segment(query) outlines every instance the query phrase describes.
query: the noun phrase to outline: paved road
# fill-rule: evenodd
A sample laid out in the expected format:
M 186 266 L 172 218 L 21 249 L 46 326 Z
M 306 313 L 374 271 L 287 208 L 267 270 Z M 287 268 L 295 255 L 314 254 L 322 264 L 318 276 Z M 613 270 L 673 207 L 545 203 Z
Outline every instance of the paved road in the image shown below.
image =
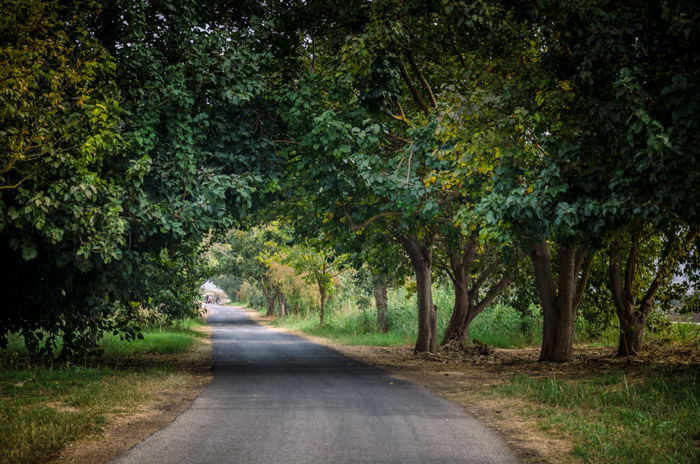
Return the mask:
M 318 463 L 516 463 L 515 459 L 501 439 L 457 406 L 411 383 L 391 378 L 386 372 L 354 361 L 329 348 L 254 323 L 241 308 L 209 306 L 214 356 L 214 379 L 189 409 L 168 426 L 114 460 L 113 464 L 178 463 L 236 464 L 265 463 L 275 464 Z

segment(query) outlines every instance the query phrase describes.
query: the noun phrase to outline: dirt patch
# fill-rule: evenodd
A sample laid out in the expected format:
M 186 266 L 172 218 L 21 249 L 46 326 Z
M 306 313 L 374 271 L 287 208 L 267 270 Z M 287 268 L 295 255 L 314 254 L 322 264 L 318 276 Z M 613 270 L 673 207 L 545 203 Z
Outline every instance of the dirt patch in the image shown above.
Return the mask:
M 591 377 L 591 373 L 624 372 L 629 378 L 649 369 L 680 369 L 700 363 L 700 348 L 679 347 L 670 345 L 651 345 L 637 358 L 617 358 L 612 348 L 577 347 L 574 361 L 569 363 L 542 363 L 537 361 L 539 353 L 537 348 L 519 349 L 495 349 L 488 355 L 480 355 L 481 348 L 466 350 L 444 350 L 437 354 L 414 355 L 411 347 L 345 346 L 325 339 L 282 328 L 272 327 L 277 330 L 294 334 L 314 342 L 328 346 L 364 363 L 385 369 L 393 376 L 416 383 L 441 396 L 460 405 L 486 425 L 499 433 L 524 463 L 564 464 L 578 462 L 570 453 L 574 445 L 572 438 L 553 430 L 543 430 L 527 412 L 534 404 L 521 399 L 496 397 L 491 394 L 492 387 L 508 381 L 518 374 L 532 377 L 573 379 Z M 256 311 L 248 310 L 252 319 L 268 325 L 273 318 L 262 316 Z
M 154 400 L 137 406 L 137 412 L 128 414 L 111 414 L 106 417 L 107 421 L 101 433 L 70 444 L 54 459 L 49 463 L 88 464 L 102 464 L 133 447 L 152 434 L 168 425 L 187 409 L 211 380 L 211 342 L 208 336 L 197 349 L 185 355 L 160 357 L 152 362 L 167 363 L 183 374 L 186 381 L 184 389 L 181 385 L 176 387 L 166 384 L 158 386 L 158 390 L 150 392 Z M 196 329 L 208 334 L 210 329 L 206 326 Z

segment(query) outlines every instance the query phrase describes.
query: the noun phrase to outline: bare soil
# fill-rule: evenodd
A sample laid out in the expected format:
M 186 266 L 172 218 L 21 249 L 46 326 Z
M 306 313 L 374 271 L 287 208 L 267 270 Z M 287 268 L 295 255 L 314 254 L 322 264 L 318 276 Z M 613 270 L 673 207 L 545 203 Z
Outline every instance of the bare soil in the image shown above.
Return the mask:
M 196 350 L 185 355 L 154 357 L 145 361 L 148 365 L 167 364 L 174 367 L 178 372 L 184 373 L 187 384 L 185 388 L 165 384 L 150 392 L 152 401 L 136 405 L 136 412 L 127 414 L 116 413 L 108 415 L 106 424 L 101 433 L 73 443 L 67 446 L 50 464 L 64 463 L 69 464 L 103 464 L 131 448 L 152 434 L 168 425 L 190 407 L 192 403 L 211 379 L 211 343 L 208 336 Z M 209 333 L 208 326 L 197 329 Z
M 483 348 L 449 350 L 444 348 L 437 354 L 413 354 L 413 347 L 346 346 L 296 331 L 273 327 L 277 330 L 285 331 L 333 348 L 348 356 L 370 365 L 383 368 L 395 377 L 414 382 L 439 395 L 462 406 L 489 427 L 499 432 L 524 463 L 568 464 L 578 462 L 570 453 L 574 445 L 571 437 L 552 429 L 544 430 L 525 411 L 536 405 L 523 399 L 497 397 L 491 393 L 492 387 L 508 381 L 515 375 L 526 375 L 530 377 L 581 379 L 607 372 L 625 372 L 628 377 L 634 377 L 644 371 L 656 368 L 681 368 L 700 363 L 700 349 L 665 345 L 649 345 L 638 358 L 616 358 L 614 348 L 576 347 L 575 361 L 568 363 L 542 363 L 537 361 L 540 352 L 537 348 L 515 349 L 493 349 L 485 356 Z M 251 318 L 267 325 L 274 318 L 261 316 L 258 312 L 250 310 Z

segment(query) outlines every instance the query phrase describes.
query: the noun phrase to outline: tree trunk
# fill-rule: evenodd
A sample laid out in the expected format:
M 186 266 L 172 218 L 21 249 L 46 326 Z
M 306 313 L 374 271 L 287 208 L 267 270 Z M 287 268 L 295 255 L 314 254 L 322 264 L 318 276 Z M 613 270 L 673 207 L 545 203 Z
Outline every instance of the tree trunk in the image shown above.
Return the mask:
M 325 322 L 325 311 L 326 295 L 326 291 L 325 287 L 321 284 L 318 284 L 319 293 L 320 297 L 320 325 L 323 326 Z
M 619 310 L 618 314 L 620 325 L 620 331 L 617 356 L 635 356 L 641 350 L 645 327 L 649 311 L 636 311 L 634 306 L 627 306 L 624 317 Z
M 539 361 L 568 362 L 573 361 L 573 346 L 576 312 L 585 290 L 590 272 L 592 256 L 579 249 L 559 245 L 558 259 L 559 263 L 558 283 L 553 278 L 551 257 L 548 245 L 544 242 L 535 243 L 530 255 L 535 272 L 535 281 L 542 305 L 543 311 L 543 338 Z
M 467 340 L 469 327 L 474 318 L 491 304 L 494 299 L 505 291 L 510 284 L 511 277 L 506 273 L 501 278 L 488 292 L 483 299 L 479 300 L 480 288 L 486 281 L 498 268 L 498 263 L 494 262 L 485 269 L 477 279 L 473 280 L 470 277 L 473 263 L 476 256 L 476 251 L 478 244 L 476 236 L 474 234 L 462 251 L 456 252 L 452 250 L 446 250 L 450 261 L 450 274 L 453 284 L 455 295 L 455 301 L 451 318 L 443 339 L 442 345 L 453 343 L 463 343 Z
M 279 302 L 279 315 L 282 316 L 286 316 L 287 312 L 286 303 L 286 297 L 281 291 L 277 293 L 277 297 Z
M 631 233 L 623 280 L 622 255 L 623 241 L 620 233 L 611 243 L 609 251 L 609 272 L 608 287 L 612 296 L 619 322 L 620 328 L 617 356 L 634 356 L 640 351 L 643 340 L 644 330 L 649 311 L 653 308 L 651 304 L 641 305 L 638 311 L 633 288 L 634 276 L 636 272 L 638 251 L 641 243 L 643 227 L 637 225 Z
M 388 331 L 387 308 L 388 304 L 387 287 L 384 279 L 380 278 L 375 285 L 374 291 L 375 303 L 376 303 L 377 319 L 380 333 L 385 333 Z
M 274 315 L 276 298 L 274 294 L 273 295 L 266 297 L 267 303 L 267 307 L 266 316 L 272 316 Z
M 465 279 L 456 278 L 452 281 L 455 294 L 455 300 L 452 314 L 441 344 L 446 345 L 452 343 L 462 343 L 466 341 L 469 323 L 471 322 L 470 313 L 470 306 L 468 285 Z
M 401 237 L 400 242 L 409 256 L 415 273 L 416 281 L 418 316 L 418 335 L 414 351 L 415 353 L 424 352 L 436 352 L 437 321 L 435 309 L 432 298 L 432 243 L 419 243 L 417 239 L 410 237 Z
M 273 316 L 275 308 L 276 294 L 273 290 L 271 285 L 267 282 L 261 280 L 259 281 L 261 289 L 265 297 L 267 303 L 267 307 L 266 316 Z

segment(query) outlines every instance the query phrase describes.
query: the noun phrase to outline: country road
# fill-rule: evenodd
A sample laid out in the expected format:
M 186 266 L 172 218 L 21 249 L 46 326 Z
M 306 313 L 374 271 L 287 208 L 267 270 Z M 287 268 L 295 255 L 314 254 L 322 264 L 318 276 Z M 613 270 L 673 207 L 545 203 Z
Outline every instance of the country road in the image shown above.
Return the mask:
M 286 463 L 513 463 L 518 462 L 500 437 L 466 413 L 463 409 L 411 383 L 392 378 L 385 372 L 350 359 L 331 349 L 257 324 L 240 308 L 209 305 L 214 357 L 213 380 L 191 407 L 171 424 L 112 461 L 116 464 L 223 463 Z

